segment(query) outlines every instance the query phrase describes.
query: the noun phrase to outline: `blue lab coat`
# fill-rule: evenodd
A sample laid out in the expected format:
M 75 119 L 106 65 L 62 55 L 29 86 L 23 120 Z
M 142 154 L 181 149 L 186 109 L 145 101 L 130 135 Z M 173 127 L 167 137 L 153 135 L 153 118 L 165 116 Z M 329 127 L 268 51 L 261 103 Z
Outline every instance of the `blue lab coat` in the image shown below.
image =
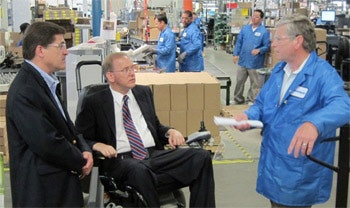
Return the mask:
M 316 126 L 318 131 L 319 135 L 315 143 L 311 154 L 317 158 L 328 163 L 333 164 L 335 149 L 335 142 L 327 142 L 321 143 L 324 139 L 334 137 L 336 133 L 336 129 L 350 121 L 350 99 L 343 87 L 343 82 L 336 70 L 332 67 L 324 60 L 318 57 L 316 53 L 312 52 L 304 67 L 297 75 L 295 79 L 280 102 L 279 101 L 280 94 L 284 73 L 285 62 L 279 62 L 274 68 L 270 77 L 260 92 L 254 104 L 245 112 L 249 119 L 260 120 L 264 123 L 264 131 L 261 146 L 261 153 L 258 167 L 257 192 L 277 203 L 290 206 L 309 206 L 314 204 L 323 203 L 329 199 L 332 185 L 332 177 L 333 171 L 310 160 L 305 156 L 301 156 L 294 158 L 293 154 L 288 155 L 287 150 L 296 131 L 304 122 L 310 122 Z

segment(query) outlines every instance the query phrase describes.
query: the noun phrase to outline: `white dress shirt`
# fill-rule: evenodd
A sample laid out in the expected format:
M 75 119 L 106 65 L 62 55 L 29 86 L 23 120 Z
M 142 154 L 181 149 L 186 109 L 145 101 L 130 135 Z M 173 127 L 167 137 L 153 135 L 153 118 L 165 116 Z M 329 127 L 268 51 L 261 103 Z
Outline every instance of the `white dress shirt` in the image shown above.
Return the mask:
M 147 126 L 146 122 L 138 104 L 131 90 L 127 94 L 129 98 L 128 101 L 128 105 L 130 113 L 136 129 L 138 132 L 142 140 L 144 145 L 146 148 L 150 147 L 154 147 L 155 145 L 154 139 L 150 131 Z M 115 113 L 116 137 L 117 145 L 117 152 L 120 153 L 131 151 L 131 148 L 124 128 L 123 121 L 122 111 L 123 103 L 123 97 L 124 95 L 110 88 L 113 96 L 113 100 Z

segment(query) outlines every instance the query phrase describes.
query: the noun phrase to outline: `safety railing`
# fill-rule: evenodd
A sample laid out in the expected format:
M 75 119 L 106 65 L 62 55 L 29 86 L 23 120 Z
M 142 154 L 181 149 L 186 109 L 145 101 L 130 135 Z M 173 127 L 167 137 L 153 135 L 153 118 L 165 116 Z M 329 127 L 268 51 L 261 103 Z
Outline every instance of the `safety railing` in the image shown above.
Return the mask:
M 338 160 L 338 167 L 334 166 L 316 158 L 311 155 L 306 156 L 311 160 L 330 169 L 334 171 L 338 174 L 337 180 L 336 195 L 336 203 L 335 208 L 342 208 L 347 207 L 348 197 L 349 175 L 350 169 L 349 165 L 350 159 L 349 160 L 350 155 L 349 151 L 350 147 L 350 124 L 346 124 L 340 128 L 339 136 L 332 138 L 324 140 L 323 142 L 332 142 L 339 141 Z

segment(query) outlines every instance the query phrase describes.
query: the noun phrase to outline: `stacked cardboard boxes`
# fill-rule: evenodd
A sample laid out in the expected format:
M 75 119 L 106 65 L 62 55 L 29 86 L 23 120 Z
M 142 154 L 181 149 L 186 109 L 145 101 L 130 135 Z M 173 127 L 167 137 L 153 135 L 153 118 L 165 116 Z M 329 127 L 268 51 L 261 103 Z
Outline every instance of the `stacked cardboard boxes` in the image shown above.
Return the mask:
M 316 37 L 317 43 L 317 52 L 320 57 L 324 59 L 326 59 L 327 47 L 326 39 L 327 37 L 327 30 L 325 29 L 319 28 L 315 28 Z
M 23 35 L 18 32 L 0 32 L 0 45 L 4 46 L 6 51 L 10 51 L 11 52 L 19 57 L 23 57 L 21 48 L 18 48 L 17 45 L 22 36 Z
M 50 21 L 55 23 L 65 28 L 66 32 L 64 38 L 68 48 L 69 48 L 75 45 L 75 26 L 74 26 L 77 20 L 78 16 L 78 15 L 77 11 L 64 7 L 51 7 L 51 8 L 44 10 L 43 19 L 45 21 Z
M 186 72 L 181 73 L 136 73 L 136 80 L 137 84 L 146 85 L 150 86 L 153 92 L 156 112 L 162 124 L 171 126 L 182 132 L 184 136 L 186 136 L 199 130 L 201 121 L 204 121 L 206 129 L 210 131 L 217 144 L 220 143 L 219 130 L 213 121 L 213 117 L 220 115 L 221 106 L 220 99 L 220 84 L 217 79 L 208 73 L 204 72 L 197 73 L 197 72 Z
M 132 36 L 136 38 L 141 40 L 145 40 L 146 29 L 145 29 L 147 25 L 150 29 L 149 30 L 149 41 L 156 41 L 158 38 L 160 31 L 156 28 L 155 23 L 154 16 L 155 18 L 155 11 L 149 11 L 147 12 L 147 14 L 148 18 L 145 17 L 145 13 L 142 11 L 136 13 L 136 20 L 129 21 L 129 29 L 134 32 L 131 32 Z
M 6 95 L 0 95 L 0 152 L 4 153 L 3 154 L 3 156 L 4 164 L 7 165 L 9 161 L 8 141 L 7 135 L 6 124 L 5 112 L 6 106 Z

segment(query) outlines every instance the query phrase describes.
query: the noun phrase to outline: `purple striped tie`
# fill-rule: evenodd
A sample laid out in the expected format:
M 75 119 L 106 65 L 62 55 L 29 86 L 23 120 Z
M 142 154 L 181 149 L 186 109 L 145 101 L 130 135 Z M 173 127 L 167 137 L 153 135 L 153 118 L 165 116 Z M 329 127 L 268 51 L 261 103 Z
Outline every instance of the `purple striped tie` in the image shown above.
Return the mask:
M 146 158 L 147 156 L 147 151 L 145 147 L 144 146 L 139 134 L 136 129 L 129 110 L 128 105 L 128 97 L 126 94 L 123 98 L 123 102 L 124 102 L 122 110 L 123 114 L 123 120 L 125 131 L 129 140 L 130 145 L 133 156 L 136 159 L 142 160 Z

